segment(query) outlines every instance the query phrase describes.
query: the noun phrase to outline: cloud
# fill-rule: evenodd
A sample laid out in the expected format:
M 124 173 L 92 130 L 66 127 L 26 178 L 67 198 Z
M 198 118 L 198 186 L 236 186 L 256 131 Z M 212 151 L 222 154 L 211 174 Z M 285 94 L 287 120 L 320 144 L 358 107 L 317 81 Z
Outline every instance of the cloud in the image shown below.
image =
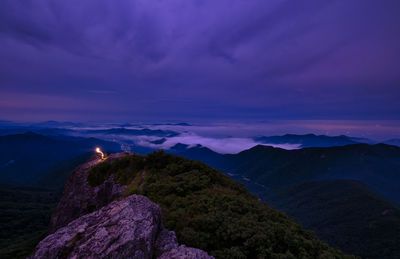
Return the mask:
M 231 154 L 240 152 L 244 150 L 249 149 L 257 145 L 266 145 L 286 149 L 297 149 L 302 146 L 299 144 L 270 144 L 260 143 L 256 142 L 250 138 L 219 138 L 205 137 L 201 136 L 191 133 L 186 133 L 180 135 L 176 137 L 167 138 L 165 142 L 159 145 L 156 145 L 149 142 L 156 139 L 153 137 L 148 137 L 144 136 L 140 137 L 126 137 L 134 140 L 136 144 L 141 146 L 145 146 L 157 149 L 169 149 L 175 145 L 179 143 L 189 145 L 189 147 L 193 147 L 199 144 L 212 150 L 219 153 L 226 154 Z
M 87 91 L 90 93 L 97 94 L 106 94 L 104 95 L 112 94 L 116 94 L 117 92 L 118 91 L 110 90 L 103 90 L 99 89 L 97 90 L 91 90 Z
M 105 120 L 114 118 L 118 114 L 119 118 L 148 118 L 167 117 L 171 119 L 203 118 L 222 119 L 235 117 L 239 119 L 253 117 L 259 119 L 275 117 L 286 119 L 301 118 L 374 119 L 384 116 L 394 120 L 399 112 L 400 36 L 399 18 L 400 2 L 396 0 L 378 1 L 323 1 L 313 0 L 298 2 L 283 0 L 263 1 L 220 0 L 114 1 L 99 0 L 77 1 L 28 1 L 3 0 L 0 4 L 0 82 L 4 90 L 18 92 L 22 95 L 37 92 L 49 95 L 64 95 L 70 98 L 79 97 L 82 106 L 85 102 L 106 103 L 108 108 L 101 114 Z M 43 118 L 52 114 L 51 108 L 41 111 Z M 109 97 L 105 91 L 116 91 Z

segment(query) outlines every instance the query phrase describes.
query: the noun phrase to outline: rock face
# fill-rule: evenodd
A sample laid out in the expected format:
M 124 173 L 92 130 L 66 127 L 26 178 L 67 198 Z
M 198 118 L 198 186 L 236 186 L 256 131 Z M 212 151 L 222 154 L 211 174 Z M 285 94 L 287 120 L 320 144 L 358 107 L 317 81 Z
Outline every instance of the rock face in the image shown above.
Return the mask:
M 51 219 L 49 231 L 50 233 L 54 233 L 59 228 L 65 226 L 74 219 L 98 209 L 108 204 L 112 201 L 122 196 L 126 186 L 121 186 L 117 183 L 113 181 L 112 177 L 99 186 L 95 187 L 90 186 L 87 181 L 87 170 L 101 162 L 104 162 L 100 159 L 96 159 L 82 165 L 73 171 L 69 176 L 66 183 L 63 195 Z M 127 154 L 128 153 L 119 153 L 110 155 L 105 162 L 110 162 Z
M 56 232 L 48 236 L 38 244 L 36 252 L 30 259 L 49 258 L 133 258 L 137 259 L 164 258 L 193 258 L 204 259 L 213 258 L 205 252 L 201 250 L 178 245 L 174 231 L 167 231 L 162 224 L 160 207 L 152 202 L 144 196 L 132 195 L 122 200 L 113 202 L 97 211 L 91 213 L 80 217 L 71 222 L 66 226 L 58 229 Z
M 213 258 L 203 251 L 199 249 L 191 248 L 181 245 L 181 246 L 174 248 L 169 251 L 164 253 L 159 257 L 157 258 L 162 259 L 179 259 L 183 258 L 200 259 Z
M 202 259 L 212 258 L 204 251 L 179 245 L 174 232 L 164 228 L 162 224 L 160 207 L 143 196 L 134 195 L 121 199 L 126 187 L 120 185 L 113 180 L 112 176 L 101 185 L 92 188 L 87 181 L 87 170 L 101 162 L 110 162 L 123 156 L 128 153 L 111 154 L 105 161 L 96 159 L 82 165 L 72 172 L 68 178 L 63 195 L 50 222 L 50 235 L 40 242 L 37 247 L 36 252 L 30 259 L 49 258 L 140 258 L 191 258 Z

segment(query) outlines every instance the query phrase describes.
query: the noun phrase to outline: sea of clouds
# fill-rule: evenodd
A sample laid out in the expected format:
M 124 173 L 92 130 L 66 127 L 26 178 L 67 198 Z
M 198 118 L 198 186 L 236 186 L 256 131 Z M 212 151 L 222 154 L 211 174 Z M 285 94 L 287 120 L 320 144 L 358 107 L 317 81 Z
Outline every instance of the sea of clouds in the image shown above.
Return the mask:
M 93 136 L 96 137 L 121 142 L 127 144 L 133 144 L 138 146 L 147 147 L 154 149 L 162 149 L 167 150 L 177 144 L 184 144 L 193 147 L 197 145 L 201 145 L 221 154 L 234 154 L 251 148 L 257 145 L 266 145 L 290 150 L 301 148 L 301 144 L 271 144 L 258 142 L 253 139 L 254 134 L 258 135 L 251 127 L 242 124 L 232 125 L 210 125 L 206 126 L 202 125 L 191 126 L 171 125 L 166 124 L 166 125 L 139 124 L 137 125 L 123 127 L 127 129 L 136 129 L 140 130 L 145 128 L 155 130 L 161 130 L 177 132 L 179 135 L 167 137 L 150 136 L 144 135 L 139 136 L 123 135 L 110 135 L 98 134 Z M 97 128 L 85 128 L 85 130 L 92 129 L 104 129 L 116 127 L 114 125 L 102 125 Z M 164 138 L 164 143 L 158 144 L 151 143 Z
M 169 149 L 175 145 L 179 143 L 189 145 L 190 148 L 199 144 L 221 154 L 232 154 L 240 152 L 244 150 L 249 149 L 257 145 L 268 145 L 285 149 L 295 149 L 300 148 L 300 144 L 283 144 L 279 145 L 275 144 L 269 144 L 261 143 L 257 142 L 250 138 L 246 138 L 228 137 L 230 138 L 207 137 L 201 136 L 194 133 L 183 133 L 178 136 L 167 138 L 165 142 L 161 144 L 157 145 L 150 142 L 158 138 L 144 136 L 132 137 L 132 138 L 138 145 L 150 147 L 156 149 Z

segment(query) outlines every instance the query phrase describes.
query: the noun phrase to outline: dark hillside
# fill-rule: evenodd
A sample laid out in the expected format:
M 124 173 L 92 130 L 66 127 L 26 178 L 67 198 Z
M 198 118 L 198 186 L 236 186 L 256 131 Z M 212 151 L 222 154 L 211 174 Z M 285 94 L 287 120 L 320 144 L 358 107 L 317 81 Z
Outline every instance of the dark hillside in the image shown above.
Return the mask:
M 47 235 L 48 226 L 51 214 L 59 199 L 59 195 L 52 190 L 30 187 L 21 187 L 6 185 L 0 185 L 0 258 L 8 258 L 12 259 L 21 258 L 26 258 L 34 249 L 37 243 Z
M 371 145 L 365 144 L 355 144 L 346 146 L 325 148 L 308 148 L 297 150 L 285 150 L 263 146 L 258 146 L 235 155 L 227 155 L 226 158 L 231 162 L 231 171 L 237 172 L 249 177 L 253 180 L 263 184 L 270 188 L 276 188 L 308 181 L 328 179 L 351 179 L 363 181 L 369 185 L 376 191 L 397 204 L 400 204 L 400 192 L 398 188 L 400 181 L 400 148 L 384 144 Z
M 361 254 L 368 258 L 382 258 L 378 255 L 398 254 L 397 244 L 392 241 L 400 236 L 399 221 L 396 206 L 400 205 L 400 148 L 383 144 L 374 145 L 362 144 L 357 144 L 339 147 L 319 148 L 308 148 L 297 150 L 287 150 L 260 145 L 237 154 L 229 155 L 222 155 L 209 150 L 200 152 L 196 149 L 189 149 L 181 155 L 204 161 L 226 173 L 245 184 L 247 188 L 272 204 L 283 210 L 303 224 L 305 228 L 315 231 L 322 240 L 349 253 Z M 379 214 L 387 209 L 394 213 L 384 217 Z M 368 227 L 372 221 L 378 224 L 372 228 Z
M 205 162 L 211 165 L 226 172 L 237 174 L 247 177 L 253 181 L 264 185 L 269 189 L 279 188 L 309 181 L 329 179 L 350 179 L 359 180 L 369 185 L 377 192 L 398 205 L 400 204 L 400 192 L 398 186 L 400 186 L 400 147 L 383 144 L 372 145 L 364 144 L 355 144 L 345 146 L 321 148 L 307 148 L 295 150 L 287 150 L 260 145 L 236 154 L 229 155 L 221 155 L 210 150 L 198 152 L 198 149 L 189 149 L 180 155 Z
M 366 258 L 400 258 L 400 216 L 400 210 L 369 189 L 366 185 L 358 181 L 350 180 L 326 180 L 295 185 L 281 190 L 270 198 L 272 203 L 279 209 L 283 210 L 289 215 L 294 217 L 300 221 L 306 229 L 314 229 L 318 237 L 335 247 L 340 247 L 343 251 L 356 254 Z
M 120 145 L 116 143 L 104 141 L 98 139 L 92 138 L 58 137 L 53 137 L 45 136 L 30 132 L 23 134 L 0 136 L 0 183 L 4 183 L 30 185 L 34 184 L 60 162 L 68 160 L 88 152 L 92 152 L 96 146 L 100 146 L 104 151 L 115 152 L 120 151 Z
M 234 181 L 222 173 L 200 162 L 187 159 L 157 151 L 146 156 L 134 155 L 127 156 L 111 163 L 102 163 L 88 171 L 88 181 L 93 186 L 99 185 L 111 175 L 121 184 L 129 184 L 126 194 L 143 194 L 162 207 L 163 221 L 167 228 L 175 231 L 179 241 L 186 245 L 202 249 L 219 258 L 342 258 L 346 256 L 317 239 L 313 233 L 302 229 L 300 225 L 284 214 L 259 201 L 257 197 L 249 193 L 241 184 Z

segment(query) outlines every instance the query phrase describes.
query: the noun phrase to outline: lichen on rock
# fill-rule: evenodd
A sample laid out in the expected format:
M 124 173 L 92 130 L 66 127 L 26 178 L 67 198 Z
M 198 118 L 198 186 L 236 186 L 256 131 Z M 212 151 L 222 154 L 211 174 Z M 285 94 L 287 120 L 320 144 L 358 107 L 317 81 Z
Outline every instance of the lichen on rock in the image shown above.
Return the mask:
M 151 202 L 148 198 L 138 195 L 132 195 L 121 200 L 113 202 L 97 211 L 91 213 L 80 217 L 71 222 L 66 226 L 59 229 L 54 233 L 48 236 L 38 244 L 35 254 L 29 259 L 54 258 L 128 258 L 149 259 L 158 257 L 163 258 L 199 258 L 203 259 L 213 258 L 205 252 L 201 250 L 184 246 L 179 246 L 174 232 L 164 228 L 161 217 L 161 210 L 159 206 Z

